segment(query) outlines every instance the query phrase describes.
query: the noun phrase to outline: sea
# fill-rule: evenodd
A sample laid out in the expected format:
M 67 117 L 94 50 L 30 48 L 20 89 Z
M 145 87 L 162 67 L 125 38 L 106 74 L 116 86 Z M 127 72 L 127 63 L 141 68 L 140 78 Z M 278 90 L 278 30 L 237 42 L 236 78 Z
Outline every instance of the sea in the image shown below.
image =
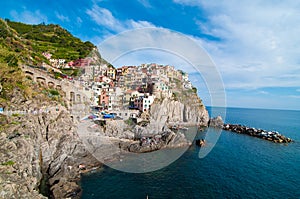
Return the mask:
M 159 170 L 145 173 L 129 173 L 116 170 L 106 166 L 99 171 L 83 175 L 80 184 L 83 190 L 82 195 L 82 199 L 101 199 L 107 198 L 112 199 L 116 198 L 129 199 L 143 199 L 147 198 L 151 199 L 212 198 L 281 198 L 300 199 L 300 111 L 283 110 L 250 109 L 242 108 L 226 108 L 225 123 L 240 124 L 266 130 L 273 130 L 293 139 L 294 143 L 284 144 L 279 144 L 248 136 L 225 131 L 221 131 L 217 140 L 210 152 L 206 156 L 199 158 L 199 152 L 202 149 L 194 144 L 178 159 L 169 165 Z M 191 128 L 185 133 L 194 133 L 188 131 L 196 131 L 196 138 L 207 137 L 209 133 L 214 134 L 214 129 L 209 129 L 212 131 L 200 131 L 196 128 Z M 211 113 L 212 107 L 208 107 L 209 112 Z M 218 114 L 218 111 L 214 111 L 214 114 Z M 218 110 L 215 106 L 213 110 Z

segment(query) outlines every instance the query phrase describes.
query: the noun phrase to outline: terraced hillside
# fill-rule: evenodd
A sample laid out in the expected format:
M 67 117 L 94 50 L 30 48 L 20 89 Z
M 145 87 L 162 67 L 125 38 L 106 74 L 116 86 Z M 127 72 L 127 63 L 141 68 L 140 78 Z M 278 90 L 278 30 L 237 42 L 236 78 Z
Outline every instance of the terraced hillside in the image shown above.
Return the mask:
M 58 25 L 50 24 L 46 25 L 46 24 L 31 25 L 13 21 L 0 19 L 0 55 L 4 55 L 4 59 L 0 60 L 0 62 L 7 62 L 11 60 L 12 57 L 17 57 L 11 61 L 11 64 L 15 64 L 19 61 L 26 62 L 35 65 L 39 64 L 42 62 L 48 63 L 48 61 L 42 54 L 43 52 L 47 52 L 52 54 L 52 58 L 58 59 L 59 58 L 68 61 L 76 60 L 77 59 L 87 57 L 95 47 L 92 43 L 88 41 L 84 42 L 79 39 L 75 37 L 69 32 Z

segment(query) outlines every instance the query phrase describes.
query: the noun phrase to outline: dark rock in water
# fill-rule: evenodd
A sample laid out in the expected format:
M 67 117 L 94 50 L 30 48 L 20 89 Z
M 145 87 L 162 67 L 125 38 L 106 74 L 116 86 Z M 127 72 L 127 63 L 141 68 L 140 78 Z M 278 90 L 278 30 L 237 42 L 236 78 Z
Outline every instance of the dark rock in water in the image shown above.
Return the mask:
M 223 128 L 224 123 L 221 116 L 216 116 L 218 117 L 212 118 L 209 120 L 209 127 L 222 128 Z

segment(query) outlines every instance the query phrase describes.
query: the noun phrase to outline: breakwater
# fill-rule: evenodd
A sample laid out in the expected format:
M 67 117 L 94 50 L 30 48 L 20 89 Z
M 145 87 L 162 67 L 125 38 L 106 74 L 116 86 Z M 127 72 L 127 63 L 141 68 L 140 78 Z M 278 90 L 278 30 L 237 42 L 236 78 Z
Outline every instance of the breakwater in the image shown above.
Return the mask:
M 263 139 L 274 142 L 275 143 L 288 143 L 292 142 L 292 139 L 284 136 L 279 133 L 275 131 L 268 131 L 245 126 L 237 124 L 224 124 L 222 128 L 223 128 L 223 130 L 229 131 L 241 134 L 245 134 L 251 136 Z

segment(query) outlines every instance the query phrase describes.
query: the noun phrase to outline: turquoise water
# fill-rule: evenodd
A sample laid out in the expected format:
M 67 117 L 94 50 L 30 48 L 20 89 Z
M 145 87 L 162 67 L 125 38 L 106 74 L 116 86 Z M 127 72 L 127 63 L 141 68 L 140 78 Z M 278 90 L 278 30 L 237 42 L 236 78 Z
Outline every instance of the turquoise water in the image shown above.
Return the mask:
M 295 140 L 295 142 L 287 145 L 283 144 L 277 144 L 245 135 L 241 135 L 223 131 L 217 143 L 211 152 L 203 159 L 198 159 L 199 148 L 194 145 L 186 151 L 184 155 L 169 166 L 157 171 L 143 174 L 134 174 L 121 172 L 105 167 L 101 172 L 84 175 L 81 181 L 81 185 L 83 189 L 82 199 L 99 198 L 138 198 L 143 199 L 148 195 L 149 199 L 168 198 L 263 198 L 300 198 L 300 111 L 227 108 L 226 122 L 231 123 L 238 123 L 258 128 L 269 130 L 275 130 Z M 202 137 L 206 132 L 198 132 L 197 136 Z

